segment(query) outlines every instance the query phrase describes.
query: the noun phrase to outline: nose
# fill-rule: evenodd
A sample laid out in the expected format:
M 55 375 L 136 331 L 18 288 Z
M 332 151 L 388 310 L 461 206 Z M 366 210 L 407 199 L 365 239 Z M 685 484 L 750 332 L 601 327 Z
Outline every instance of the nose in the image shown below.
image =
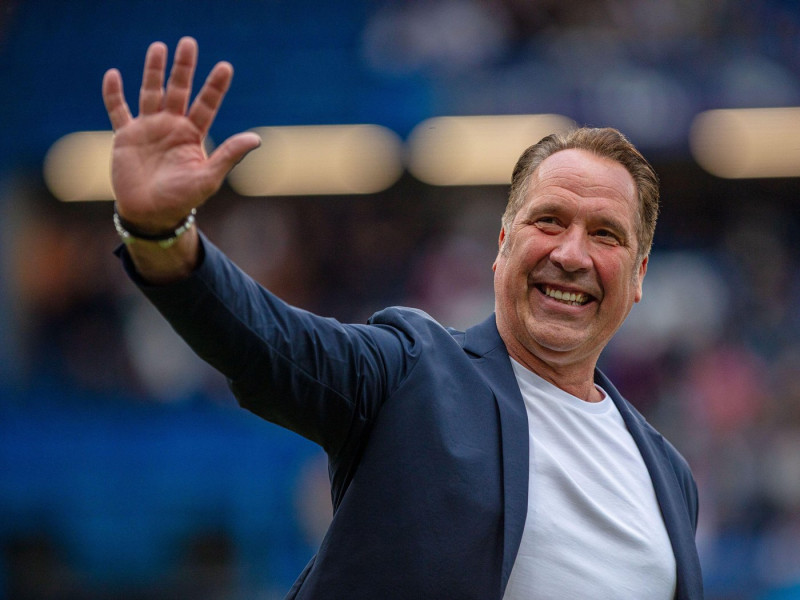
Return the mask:
M 581 228 L 572 226 L 568 228 L 559 236 L 558 242 L 552 250 L 550 254 L 550 260 L 566 272 L 577 272 L 589 270 L 591 268 L 592 262 L 588 249 L 588 235 Z

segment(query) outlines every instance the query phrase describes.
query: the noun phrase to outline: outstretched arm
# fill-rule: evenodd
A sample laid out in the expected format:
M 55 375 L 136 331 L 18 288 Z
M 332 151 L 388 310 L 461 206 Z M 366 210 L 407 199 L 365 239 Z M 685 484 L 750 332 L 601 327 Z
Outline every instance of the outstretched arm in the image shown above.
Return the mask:
M 259 145 L 260 141 L 255 133 L 240 133 L 229 138 L 208 157 L 203 150 L 203 142 L 230 85 L 234 70 L 229 63 L 221 62 L 214 66 L 194 101 L 189 105 L 198 51 L 196 40 L 185 36 L 179 41 L 169 79 L 164 86 L 168 48 L 161 42 L 151 44 L 146 55 L 137 117 L 133 117 L 124 97 L 121 74 L 115 69 L 108 70 L 103 80 L 103 99 L 115 134 L 112 155 L 112 181 L 119 215 L 140 231 L 153 234 L 172 230 L 195 208 L 201 205 L 218 190 L 226 174 L 245 154 Z M 144 279 L 153 283 L 166 283 L 186 277 L 197 264 L 199 249 L 197 232 L 191 228 L 170 248 L 164 249 L 156 243 L 137 240 L 128 247 L 136 269 Z

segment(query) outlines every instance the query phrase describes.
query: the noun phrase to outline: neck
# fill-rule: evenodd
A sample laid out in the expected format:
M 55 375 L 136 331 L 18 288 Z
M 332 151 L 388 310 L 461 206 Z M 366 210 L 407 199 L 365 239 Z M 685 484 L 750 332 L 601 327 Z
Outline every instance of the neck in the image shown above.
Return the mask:
M 595 386 L 594 381 L 595 360 L 579 364 L 567 363 L 562 364 L 556 361 L 548 361 L 528 351 L 521 351 L 511 345 L 505 344 L 510 356 L 519 363 L 542 378 L 570 394 L 582 400 L 589 402 L 600 402 L 604 397 Z

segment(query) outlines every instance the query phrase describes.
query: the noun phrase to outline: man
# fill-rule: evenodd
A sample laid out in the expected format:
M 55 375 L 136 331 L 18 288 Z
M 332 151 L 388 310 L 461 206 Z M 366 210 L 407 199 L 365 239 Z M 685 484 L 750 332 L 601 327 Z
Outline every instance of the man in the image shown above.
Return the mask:
M 374 315 L 366 325 L 345 325 L 286 305 L 240 271 L 194 227 L 194 211 L 218 188 L 228 170 L 260 141 L 252 132 L 234 135 L 206 159 L 201 145 L 232 78 L 228 63 L 216 64 L 192 105 L 188 106 L 197 54 L 196 42 L 188 37 L 179 42 L 169 80 L 164 88 L 167 49 L 159 42 L 148 48 L 137 119 L 126 106 L 118 71 L 107 72 L 102 91 L 115 134 L 112 174 L 116 196 L 115 223 L 125 244 L 119 253 L 131 277 L 198 354 L 225 374 L 242 407 L 319 443 L 328 455 L 335 518 L 320 548 L 289 594 L 291 598 L 618 599 L 702 598 L 702 581 L 694 540 L 697 512 L 696 487 L 686 462 L 621 396 L 595 367 L 599 354 L 642 294 L 658 203 L 657 177 L 642 156 L 617 131 L 580 129 L 565 138 L 551 136 L 526 151 L 516 166 L 494 266 L 497 313 L 464 333 L 446 329 L 418 310 L 391 307 Z

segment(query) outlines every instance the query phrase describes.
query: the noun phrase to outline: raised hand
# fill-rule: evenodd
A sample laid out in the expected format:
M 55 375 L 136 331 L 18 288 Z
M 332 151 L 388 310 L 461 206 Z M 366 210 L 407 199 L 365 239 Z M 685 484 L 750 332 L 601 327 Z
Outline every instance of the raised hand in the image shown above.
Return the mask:
M 260 141 L 255 133 L 240 133 L 229 138 L 209 156 L 204 153 L 203 142 L 229 87 L 233 74 L 233 67 L 227 62 L 216 63 L 196 98 L 189 106 L 198 51 L 196 40 L 185 36 L 179 41 L 169 79 L 164 87 L 168 48 L 161 42 L 151 44 L 146 55 L 137 118 L 133 117 L 124 97 L 121 74 L 115 69 L 108 70 L 103 80 L 103 98 L 115 134 L 112 157 L 112 179 L 118 210 L 125 219 L 144 231 L 160 232 L 168 230 L 184 219 L 192 209 L 204 203 L 220 186 L 226 174 L 245 154 L 259 145 Z

